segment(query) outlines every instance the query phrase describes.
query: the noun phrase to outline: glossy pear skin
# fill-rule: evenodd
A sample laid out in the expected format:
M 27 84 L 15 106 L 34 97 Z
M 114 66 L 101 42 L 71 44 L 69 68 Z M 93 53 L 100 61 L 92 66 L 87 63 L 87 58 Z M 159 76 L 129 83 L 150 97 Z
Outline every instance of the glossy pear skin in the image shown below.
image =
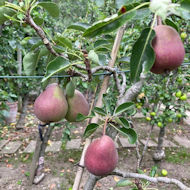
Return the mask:
M 183 62 L 185 54 L 185 51 L 184 46 L 178 33 L 175 29 L 169 26 L 165 25 L 159 25 L 154 28 L 156 35 L 152 42 L 152 45 L 156 56 L 154 64 L 150 71 L 156 74 L 160 74 L 163 73 L 168 70 L 169 71 L 173 70 L 179 67 Z
M 86 167 L 89 172 L 97 176 L 103 176 L 108 174 L 114 170 L 118 162 L 118 155 L 117 150 L 113 141 L 109 136 L 105 135 L 104 135 L 100 138 L 95 140 L 91 143 L 87 149 L 87 153 L 86 151 L 84 162 Z
M 53 122 L 57 122 L 64 118 L 68 110 L 68 105 L 66 99 L 62 90 L 58 85 L 57 83 L 52 83 L 46 87 L 45 91 L 43 91 L 35 101 L 34 104 L 34 112 L 37 118 L 41 121 L 46 123 Z
M 71 122 L 75 122 L 77 117 L 78 113 L 80 113 L 87 116 L 89 112 L 89 105 L 87 101 L 81 92 L 75 89 L 74 96 L 72 97 L 67 97 L 68 107 L 68 111 L 65 118 L 69 121 Z

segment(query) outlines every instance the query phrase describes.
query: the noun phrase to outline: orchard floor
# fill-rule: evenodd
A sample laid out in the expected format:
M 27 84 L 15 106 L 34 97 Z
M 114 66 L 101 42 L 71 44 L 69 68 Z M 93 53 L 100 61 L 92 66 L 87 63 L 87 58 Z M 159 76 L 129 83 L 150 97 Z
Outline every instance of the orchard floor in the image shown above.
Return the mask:
M 28 189 L 37 190 L 68 190 L 71 188 L 74 181 L 76 172 L 78 168 L 75 164 L 79 162 L 82 151 L 82 148 L 77 150 L 66 150 L 64 142 L 60 152 L 54 153 L 50 152 L 46 153 L 45 162 L 45 170 L 46 176 L 40 184 L 29 186 L 28 184 L 30 163 L 31 165 L 32 154 L 25 154 L 22 152 L 30 140 L 35 140 L 37 133 L 37 124 L 38 122 L 33 113 L 32 103 L 28 103 L 23 129 L 18 131 L 15 129 L 14 125 L 10 126 L 4 127 L 0 134 L 0 139 L 7 139 L 11 141 L 22 141 L 22 147 L 14 154 L 6 154 L 0 155 L 0 190 L 30 190 Z M 185 184 L 190 187 L 190 148 L 178 147 L 165 148 L 166 157 L 162 162 L 158 163 L 158 168 L 157 175 L 161 177 L 161 169 L 165 168 L 168 172 L 168 177 L 177 179 L 181 181 Z M 125 171 L 135 172 L 136 165 L 137 161 L 135 148 L 121 148 L 121 145 L 118 150 L 119 158 L 118 168 Z M 115 176 L 109 176 L 98 181 L 94 190 L 126 190 L 131 189 L 128 187 L 116 187 L 116 182 L 122 178 Z M 179 125 L 172 125 L 167 127 L 166 134 L 167 139 L 172 141 L 175 134 L 186 136 L 190 140 L 190 127 L 182 123 Z M 149 174 L 150 170 L 155 164 L 152 159 L 152 155 L 155 149 L 154 146 L 153 148 L 149 148 L 143 160 L 142 167 L 141 169 L 147 174 Z M 139 135 L 139 139 L 145 139 L 150 126 L 142 119 L 135 119 L 134 121 L 136 130 Z M 161 184 L 150 184 L 147 188 L 152 188 L 160 190 L 175 190 L 180 189 L 173 185 L 168 185 L 159 183 Z M 72 129 L 72 138 L 79 138 L 83 132 L 85 123 L 79 123 L 76 128 Z M 51 139 L 52 141 L 57 140 L 61 140 L 62 137 L 63 127 L 55 127 Z M 81 183 L 80 189 L 82 190 L 85 183 L 88 177 L 88 173 L 85 169 Z M 155 128 L 151 137 L 153 140 L 158 134 L 160 129 Z M 142 150 L 143 146 L 141 144 L 140 149 Z M 100 133 L 96 133 L 97 137 Z

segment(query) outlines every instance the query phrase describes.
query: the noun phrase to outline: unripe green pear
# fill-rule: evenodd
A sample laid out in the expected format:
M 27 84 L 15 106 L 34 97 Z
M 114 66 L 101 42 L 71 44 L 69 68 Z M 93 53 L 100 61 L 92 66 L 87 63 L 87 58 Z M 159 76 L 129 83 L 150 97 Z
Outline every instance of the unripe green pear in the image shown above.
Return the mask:
M 113 141 L 109 136 L 105 135 L 102 136 L 102 137 L 93 141 L 89 146 L 85 155 L 85 160 L 84 158 L 85 165 L 88 171 L 93 174 L 97 176 L 103 176 L 108 174 L 114 170 L 118 162 L 118 155 L 117 150 Z
M 55 122 L 59 121 L 64 118 L 66 114 L 68 109 L 68 105 L 66 99 L 62 90 L 58 85 L 57 83 L 52 83 L 46 87 L 45 91 L 43 91 L 35 101 L 34 104 L 34 112 L 37 118 L 41 121 L 47 123 L 51 122 Z

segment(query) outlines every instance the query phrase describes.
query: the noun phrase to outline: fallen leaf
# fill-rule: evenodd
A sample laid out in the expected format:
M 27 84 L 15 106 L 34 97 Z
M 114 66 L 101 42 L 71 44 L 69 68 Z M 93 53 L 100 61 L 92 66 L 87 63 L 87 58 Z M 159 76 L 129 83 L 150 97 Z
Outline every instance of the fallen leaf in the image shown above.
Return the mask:
M 120 180 L 119 177 L 115 176 L 114 177 L 114 181 L 118 182 Z
M 74 163 L 74 159 L 70 158 L 69 159 L 68 161 Z
M 103 185 L 101 183 L 97 182 L 96 185 L 97 187 L 101 187 Z
M 6 168 L 12 168 L 12 165 L 10 164 L 5 165 L 8 167 Z
M 47 143 L 50 147 L 52 145 L 52 141 L 50 140 L 49 139 Z
M 79 132 L 80 131 L 76 130 L 75 129 L 74 134 L 78 134 Z
M 47 173 L 51 171 L 51 169 L 50 168 L 46 168 L 45 167 L 44 172 L 48 172 Z
M 53 190 L 56 186 L 56 184 L 51 184 L 50 186 L 50 190 Z

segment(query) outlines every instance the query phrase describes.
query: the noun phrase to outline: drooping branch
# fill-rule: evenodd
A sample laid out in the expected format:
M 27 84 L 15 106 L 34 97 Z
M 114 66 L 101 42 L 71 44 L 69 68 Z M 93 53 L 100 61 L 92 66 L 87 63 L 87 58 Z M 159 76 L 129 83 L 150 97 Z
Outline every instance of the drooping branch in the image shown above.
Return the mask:
M 84 63 L 86 66 L 86 70 L 88 74 L 88 81 L 90 82 L 92 79 L 92 73 L 91 68 L 90 61 L 88 57 L 88 52 L 86 50 L 82 50 L 84 57 Z
M 83 78 L 85 82 L 86 81 L 88 80 L 88 76 L 80 72 L 75 70 L 71 70 L 71 71 L 70 75 L 73 76 L 79 76 Z
M 141 179 L 146 180 L 153 183 L 158 183 L 173 184 L 177 186 L 182 190 L 190 190 L 190 188 L 183 184 L 183 183 L 176 179 L 165 177 L 151 177 L 144 174 L 133 173 L 120 171 L 120 170 L 117 169 L 113 171 L 110 175 L 115 175 L 120 176 L 126 178 L 130 178 Z
M 121 87 L 120 82 L 117 71 L 116 69 L 108 66 L 98 66 L 92 69 L 92 74 L 93 74 L 101 70 L 108 71 L 112 73 L 115 81 L 116 83 L 117 88 L 119 92 L 121 91 Z
M 53 49 L 52 45 L 46 36 L 46 35 L 42 28 L 36 24 L 30 14 L 30 10 L 28 10 L 25 18 L 26 23 L 28 23 L 36 32 L 42 40 L 47 49 L 51 52 L 50 53 L 54 55 L 55 56 L 64 56 L 59 54 Z

